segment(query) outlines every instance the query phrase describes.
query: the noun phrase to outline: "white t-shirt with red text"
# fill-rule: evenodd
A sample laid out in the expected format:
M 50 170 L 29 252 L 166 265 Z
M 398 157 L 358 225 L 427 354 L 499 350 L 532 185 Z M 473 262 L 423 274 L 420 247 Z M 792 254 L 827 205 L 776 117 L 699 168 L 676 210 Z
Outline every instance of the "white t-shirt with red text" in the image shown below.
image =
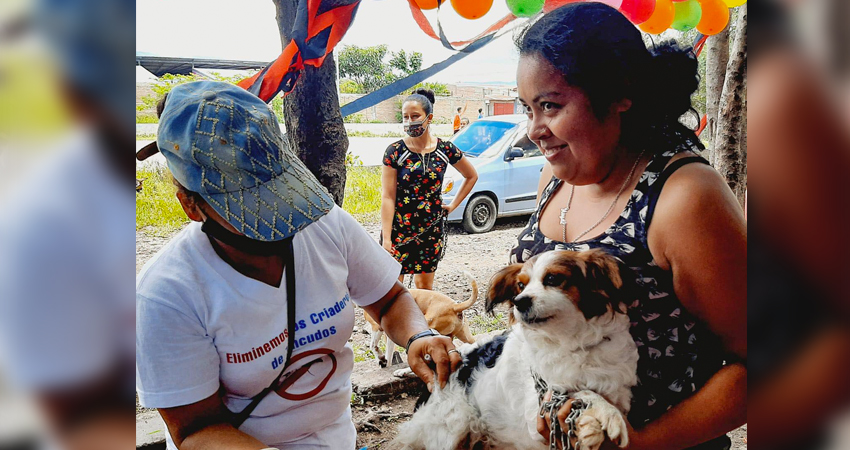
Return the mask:
M 141 405 L 154 409 L 188 405 L 209 397 L 224 386 L 224 403 L 232 412 L 239 412 L 280 373 L 287 352 L 287 311 L 285 273 L 278 288 L 240 274 L 216 254 L 199 223 L 190 224 L 145 265 L 137 279 L 137 330 L 136 334 L 137 388 Z M 354 305 L 367 306 L 389 293 L 400 272 L 400 266 L 347 212 L 336 206 L 327 214 L 295 235 L 296 324 L 291 371 L 316 360 L 305 374 L 287 388 L 267 394 L 240 429 L 268 445 L 282 447 L 309 442 L 313 447 L 354 448 L 355 432 L 349 418 L 353 352 L 348 342 L 354 326 Z M 175 448 L 168 435 L 168 449 Z

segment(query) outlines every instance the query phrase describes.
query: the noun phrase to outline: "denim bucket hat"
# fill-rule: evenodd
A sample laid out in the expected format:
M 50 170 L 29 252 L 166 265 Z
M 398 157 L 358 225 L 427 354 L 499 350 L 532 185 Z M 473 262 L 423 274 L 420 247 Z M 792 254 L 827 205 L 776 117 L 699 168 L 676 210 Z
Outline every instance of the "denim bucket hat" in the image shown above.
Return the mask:
M 278 241 L 291 236 L 328 213 L 334 204 L 330 195 L 293 152 L 282 135 L 276 118 L 265 102 L 241 87 L 224 82 L 200 81 L 177 86 L 169 93 L 160 119 L 156 144 L 176 180 L 186 188 L 197 193 L 237 230 L 253 240 Z

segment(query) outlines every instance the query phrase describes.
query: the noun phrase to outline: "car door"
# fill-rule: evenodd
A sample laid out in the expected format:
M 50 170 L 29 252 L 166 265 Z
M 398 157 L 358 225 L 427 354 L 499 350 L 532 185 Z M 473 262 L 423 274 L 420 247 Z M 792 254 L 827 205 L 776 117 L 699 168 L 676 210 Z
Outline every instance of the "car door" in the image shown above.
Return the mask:
M 523 152 L 523 156 L 505 162 L 506 166 L 504 208 L 502 212 L 508 214 L 516 214 L 526 212 L 532 212 L 536 206 L 536 198 L 539 176 L 545 160 L 539 148 L 529 139 L 524 126 L 516 135 L 512 144 L 504 153 L 506 158 L 512 148 L 520 148 Z

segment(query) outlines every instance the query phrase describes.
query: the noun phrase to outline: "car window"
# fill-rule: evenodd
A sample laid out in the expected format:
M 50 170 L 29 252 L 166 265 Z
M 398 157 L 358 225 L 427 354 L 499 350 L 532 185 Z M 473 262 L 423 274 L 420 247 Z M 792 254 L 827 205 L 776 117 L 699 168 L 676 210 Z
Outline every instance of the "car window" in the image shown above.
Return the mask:
M 524 158 L 528 158 L 532 157 L 541 156 L 542 153 L 536 144 L 535 144 L 528 138 L 527 134 L 523 131 L 520 138 L 514 143 L 513 147 L 521 148 L 524 153 Z
M 495 144 L 500 142 L 508 133 L 508 132 L 516 127 L 515 123 L 481 120 L 472 123 L 452 137 L 451 141 L 467 156 L 477 157 L 482 155 Z

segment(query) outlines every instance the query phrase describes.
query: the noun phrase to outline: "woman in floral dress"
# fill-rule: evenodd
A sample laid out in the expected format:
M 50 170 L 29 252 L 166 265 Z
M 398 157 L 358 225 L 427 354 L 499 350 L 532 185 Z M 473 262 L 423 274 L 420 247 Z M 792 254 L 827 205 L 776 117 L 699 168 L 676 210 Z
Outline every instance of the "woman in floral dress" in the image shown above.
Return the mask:
M 403 102 L 402 110 L 404 129 L 408 136 L 390 145 L 384 155 L 382 172 L 381 243 L 403 266 L 400 279 L 406 274 L 414 275 L 415 288 L 432 289 L 434 276 L 443 248 L 444 217 L 456 209 L 469 193 L 477 180 L 477 174 L 473 166 L 453 143 L 439 139 L 431 134 L 430 124 L 433 119 L 433 103 L 435 99 L 432 90 L 418 89 Z M 451 163 L 465 178 L 458 194 L 449 206 L 442 203 L 442 185 L 445 172 Z

